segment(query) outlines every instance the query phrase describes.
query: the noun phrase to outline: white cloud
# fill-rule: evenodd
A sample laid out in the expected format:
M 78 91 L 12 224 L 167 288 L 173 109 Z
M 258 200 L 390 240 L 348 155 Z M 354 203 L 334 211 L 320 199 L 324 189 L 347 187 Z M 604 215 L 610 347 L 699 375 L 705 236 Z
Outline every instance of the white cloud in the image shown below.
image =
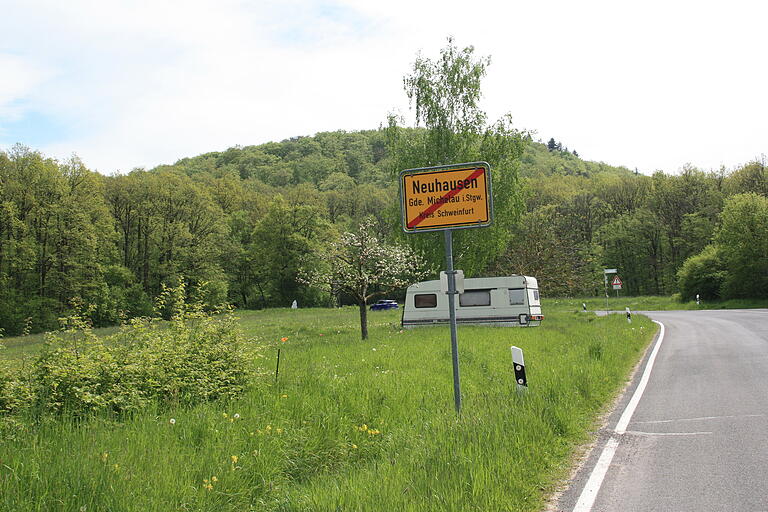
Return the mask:
M 184 156 L 327 130 L 375 128 L 392 108 L 408 111 L 401 81 L 419 49 L 427 56 L 436 56 L 449 34 L 461 45 L 474 44 L 478 54 L 493 56 L 484 88 L 484 104 L 492 118 L 511 111 L 519 127 L 537 130 L 542 138 L 554 137 L 589 158 L 651 171 L 659 167 L 672 172 L 687 162 L 706 167 L 740 164 L 765 151 L 767 108 L 762 89 L 766 76 L 761 37 L 766 8 L 739 1 L 726 4 L 649 2 L 628 5 L 605 2 L 494 3 L 490 2 L 371 2 L 357 0 L 339 2 L 135 1 L 10 2 L 0 31 L 0 59 L 0 75 L 14 78 L 0 80 L 0 121 L 21 113 L 17 104 L 66 120 L 67 131 L 41 149 L 57 157 L 76 152 L 90 165 L 104 172 L 171 162 Z M 12 65 L 15 73 L 2 73 Z
M 18 119 L 25 111 L 25 101 L 33 90 L 46 79 L 46 71 L 37 67 L 15 55 L 0 53 L 0 77 L 4 77 L 0 81 L 0 130 L 2 130 L 2 120 L 12 121 Z

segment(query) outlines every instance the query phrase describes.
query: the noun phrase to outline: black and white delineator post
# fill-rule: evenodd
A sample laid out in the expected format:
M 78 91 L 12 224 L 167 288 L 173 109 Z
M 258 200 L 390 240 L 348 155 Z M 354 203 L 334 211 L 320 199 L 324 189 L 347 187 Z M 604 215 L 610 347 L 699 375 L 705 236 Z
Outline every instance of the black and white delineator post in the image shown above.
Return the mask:
M 527 388 L 527 380 L 525 372 L 525 366 L 522 348 L 512 346 L 511 348 L 514 372 L 518 390 Z
M 626 307 L 626 313 L 627 321 L 628 323 L 632 323 L 630 307 Z

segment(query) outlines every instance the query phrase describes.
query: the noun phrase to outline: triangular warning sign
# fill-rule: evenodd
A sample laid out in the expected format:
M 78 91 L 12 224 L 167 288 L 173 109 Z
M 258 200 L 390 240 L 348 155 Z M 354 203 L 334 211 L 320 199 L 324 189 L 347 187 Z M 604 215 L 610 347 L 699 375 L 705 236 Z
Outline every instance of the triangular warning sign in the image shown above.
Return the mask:
M 621 279 L 620 279 L 618 275 L 616 275 L 613 280 L 612 283 L 612 285 L 616 285 L 620 286 L 623 284 Z

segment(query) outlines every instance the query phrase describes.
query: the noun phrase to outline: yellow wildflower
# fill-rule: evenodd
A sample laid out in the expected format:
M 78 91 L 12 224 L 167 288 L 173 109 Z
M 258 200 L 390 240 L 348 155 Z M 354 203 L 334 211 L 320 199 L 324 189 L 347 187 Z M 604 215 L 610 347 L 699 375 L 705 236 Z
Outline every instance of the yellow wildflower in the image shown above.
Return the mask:
M 232 455 L 231 458 L 232 464 L 236 464 L 237 463 L 239 459 L 237 455 Z
M 107 452 L 103 452 L 101 456 L 102 462 L 107 462 L 109 455 Z
M 217 482 L 218 480 L 218 479 L 215 475 L 211 477 L 211 481 L 213 482 Z

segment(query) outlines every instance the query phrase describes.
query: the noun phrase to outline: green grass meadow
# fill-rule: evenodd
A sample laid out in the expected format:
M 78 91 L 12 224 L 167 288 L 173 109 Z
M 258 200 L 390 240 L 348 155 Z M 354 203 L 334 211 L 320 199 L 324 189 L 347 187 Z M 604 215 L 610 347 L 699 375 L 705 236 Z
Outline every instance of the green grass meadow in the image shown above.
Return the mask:
M 575 312 L 572 304 L 558 301 L 544 305 L 545 322 L 538 328 L 458 327 L 463 408 L 460 416 L 454 411 L 449 328 L 443 326 L 401 331 L 398 311 L 370 313 L 370 340 L 360 341 L 357 309 L 297 310 L 284 309 L 240 313 L 241 325 L 252 341 L 253 362 L 260 370 L 249 390 L 239 400 L 184 407 L 159 405 L 130 417 L 97 416 L 80 419 L 48 415 L 3 418 L 0 442 L 0 509 L 11 511 L 232 511 L 253 510 L 276 511 L 512 511 L 541 510 L 557 483 L 568 475 L 575 448 L 590 438 L 598 417 L 622 386 L 657 329 L 647 318 L 637 315 L 629 325 L 622 314 L 603 317 Z M 512 373 L 510 345 L 524 349 L 529 390 L 518 393 Z M 30 357 L 33 348 L 17 343 L 13 357 Z M 275 376 L 277 349 L 281 352 L 279 377 Z

